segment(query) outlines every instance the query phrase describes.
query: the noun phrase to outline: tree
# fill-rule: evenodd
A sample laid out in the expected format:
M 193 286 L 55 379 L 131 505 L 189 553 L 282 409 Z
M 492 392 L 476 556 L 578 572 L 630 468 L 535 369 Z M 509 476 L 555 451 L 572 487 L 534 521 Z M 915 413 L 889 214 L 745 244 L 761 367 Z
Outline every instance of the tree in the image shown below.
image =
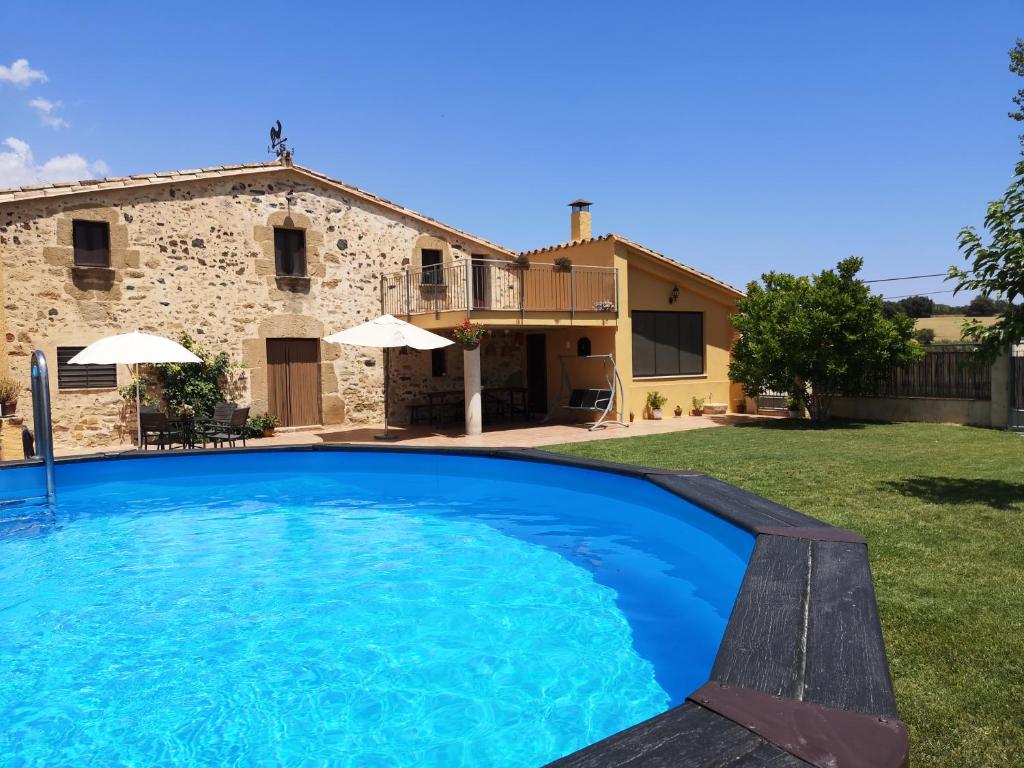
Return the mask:
M 879 375 L 893 364 L 914 361 L 924 354 L 919 344 L 912 339 L 914 321 L 901 312 L 890 318 L 884 317 L 882 298 L 872 295 L 867 285 L 856 277 L 862 266 L 861 258 L 851 257 L 839 262 L 835 270 L 826 270 L 810 278 L 772 272 L 762 276 L 762 283 L 749 283 L 746 296 L 738 301 L 733 323 L 739 335 L 733 347 L 729 373 L 732 380 L 742 384 L 748 396 L 755 397 L 767 391 L 783 391 L 808 406 L 813 420 L 828 420 L 833 396 L 870 393 Z
M 971 300 L 964 314 L 969 317 L 990 317 L 996 314 L 996 301 L 987 295 L 980 294 Z
M 968 315 L 979 316 L 974 312 L 984 310 L 997 316 L 996 322 L 987 328 L 974 321 L 964 323 L 964 337 L 978 338 L 980 357 L 990 361 L 1005 353 L 1009 346 L 1024 339 L 1024 308 L 1016 303 L 1024 294 L 1024 162 L 1018 162 L 1013 181 L 1002 198 L 989 204 L 983 225 L 988 235 L 987 243 L 972 226 L 964 228 L 959 234 L 959 247 L 970 266 L 966 269 L 950 267 L 949 278 L 956 281 L 956 290 L 976 290 L 982 293 L 970 303 Z M 1005 301 L 990 304 L 993 295 Z
M 1018 38 L 1013 49 L 1009 52 L 1010 62 L 1009 70 L 1013 73 L 1024 78 L 1024 40 Z M 1017 93 L 1012 99 L 1016 109 L 1010 112 L 1008 116 L 1016 121 L 1020 122 L 1024 121 L 1024 89 L 1018 89 Z M 1024 136 L 1020 136 L 1022 143 L 1024 143 Z
M 899 303 L 906 315 L 912 318 L 924 318 L 932 316 L 934 309 L 934 301 L 928 297 L 919 295 L 917 296 L 912 296 L 902 299 Z
M 1024 293 L 1024 161 L 1017 161 L 1012 182 L 1001 199 L 989 203 L 984 221 L 989 241 L 984 242 L 974 227 L 964 227 L 959 234 L 959 249 L 970 265 L 968 269 L 950 268 L 949 279 L 956 281 L 955 292 L 966 289 L 980 291 L 981 295 L 971 302 L 968 314 L 974 316 L 975 302 L 982 298 L 989 299 L 993 296 L 1000 298 L 990 309 L 998 318 L 992 326 L 984 327 L 976 321 L 964 322 L 963 338 L 977 340 L 979 357 L 990 362 L 1007 351 L 1009 346 L 1024 339 L 1024 307 L 1015 303 Z M 1024 40 L 1018 39 L 1009 54 L 1011 72 L 1024 77 Z M 1024 89 L 1019 89 L 1012 101 L 1017 108 L 1008 115 L 1016 121 L 1024 121 Z

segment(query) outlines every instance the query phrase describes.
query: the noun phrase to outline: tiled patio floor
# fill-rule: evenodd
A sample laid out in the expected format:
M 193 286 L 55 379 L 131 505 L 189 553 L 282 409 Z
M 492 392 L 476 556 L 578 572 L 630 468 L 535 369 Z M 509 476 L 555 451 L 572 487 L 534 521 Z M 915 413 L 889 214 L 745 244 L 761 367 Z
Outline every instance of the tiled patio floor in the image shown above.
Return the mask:
M 469 437 L 456 430 L 441 432 L 422 427 L 391 430 L 400 437 L 395 443 L 414 446 L 536 447 L 566 443 L 633 437 L 724 426 L 740 422 L 771 417 L 731 414 L 727 415 L 695 417 L 691 416 L 671 417 L 659 421 L 649 420 L 636 421 L 628 427 L 612 425 L 590 432 L 585 424 L 569 424 L 563 423 L 498 425 L 488 428 L 481 436 Z M 321 429 L 297 431 L 278 431 L 273 437 L 249 440 L 249 446 L 302 445 L 324 443 L 378 443 L 373 436 L 382 432 L 382 427 L 360 427 Z M 102 449 L 91 448 L 65 449 L 55 451 L 58 456 L 92 453 Z M 131 450 L 132 446 L 124 445 L 123 450 Z

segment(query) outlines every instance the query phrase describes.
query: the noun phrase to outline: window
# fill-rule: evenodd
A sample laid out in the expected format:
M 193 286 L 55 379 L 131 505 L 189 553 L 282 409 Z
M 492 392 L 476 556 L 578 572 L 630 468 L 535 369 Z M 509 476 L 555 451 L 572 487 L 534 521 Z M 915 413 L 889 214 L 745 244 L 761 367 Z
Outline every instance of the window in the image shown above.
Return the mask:
M 581 357 L 587 357 L 591 355 L 592 346 L 589 338 L 584 336 L 579 338 L 577 342 L 577 355 Z
M 433 377 L 443 377 L 447 376 L 447 357 L 445 349 L 441 348 L 432 350 L 431 355 L 431 368 Z
M 654 376 L 695 375 L 704 374 L 703 314 L 698 312 L 633 311 L 632 318 L 633 375 L 637 377 Z
M 275 227 L 274 232 L 275 258 L 276 272 L 278 276 L 293 277 L 306 277 L 306 247 L 304 230 Z
M 108 223 L 82 220 L 72 220 L 73 264 L 80 267 L 95 267 L 110 268 L 110 231 Z
M 442 265 L 443 253 L 440 249 L 427 249 L 421 249 L 421 259 L 422 273 L 421 284 L 426 285 L 444 285 L 444 277 Z
M 117 384 L 116 365 L 76 365 L 67 362 L 85 347 L 57 347 L 57 357 L 58 389 L 67 389 L 116 388 Z

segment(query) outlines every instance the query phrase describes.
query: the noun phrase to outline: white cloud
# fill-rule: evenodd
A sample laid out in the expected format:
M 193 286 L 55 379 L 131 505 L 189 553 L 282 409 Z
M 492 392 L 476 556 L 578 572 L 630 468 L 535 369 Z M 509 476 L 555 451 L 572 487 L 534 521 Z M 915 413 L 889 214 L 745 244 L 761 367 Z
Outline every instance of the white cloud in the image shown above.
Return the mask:
M 61 181 L 72 181 L 99 177 L 109 173 L 109 166 L 102 160 L 89 161 L 75 153 L 54 156 L 41 164 L 36 163 L 29 144 L 15 137 L 7 137 L 0 147 L 0 188 L 5 188 Z
M 29 106 L 36 110 L 41 122 L 45 125 L 57 129 L 69 127 L 69 123 L 62 117 L 56 114 L 56 110 L 60 108 L 62 101 L 53 102 L 41 97 L 36 97 L 29 101 Z
M 22 58 L 16 60 L 9 66 L 0 65 L 0 82 L 9 82 L 17 86 L 24 87 L 34 82 L 46 82 L 48 79 L 44 71 L 32 69 L 27 59 Z

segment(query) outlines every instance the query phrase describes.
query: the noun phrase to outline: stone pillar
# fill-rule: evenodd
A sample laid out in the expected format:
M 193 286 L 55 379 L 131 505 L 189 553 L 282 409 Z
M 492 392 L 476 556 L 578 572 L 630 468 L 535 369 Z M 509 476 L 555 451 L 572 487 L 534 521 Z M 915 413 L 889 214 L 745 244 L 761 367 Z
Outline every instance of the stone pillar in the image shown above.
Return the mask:
M 464 387 L 465 409 L 465 431 L 467 435 L 480 435 L 482 431 L 482 407 L 480 350 L 478 346 L 471 350 L 464 348 Z

